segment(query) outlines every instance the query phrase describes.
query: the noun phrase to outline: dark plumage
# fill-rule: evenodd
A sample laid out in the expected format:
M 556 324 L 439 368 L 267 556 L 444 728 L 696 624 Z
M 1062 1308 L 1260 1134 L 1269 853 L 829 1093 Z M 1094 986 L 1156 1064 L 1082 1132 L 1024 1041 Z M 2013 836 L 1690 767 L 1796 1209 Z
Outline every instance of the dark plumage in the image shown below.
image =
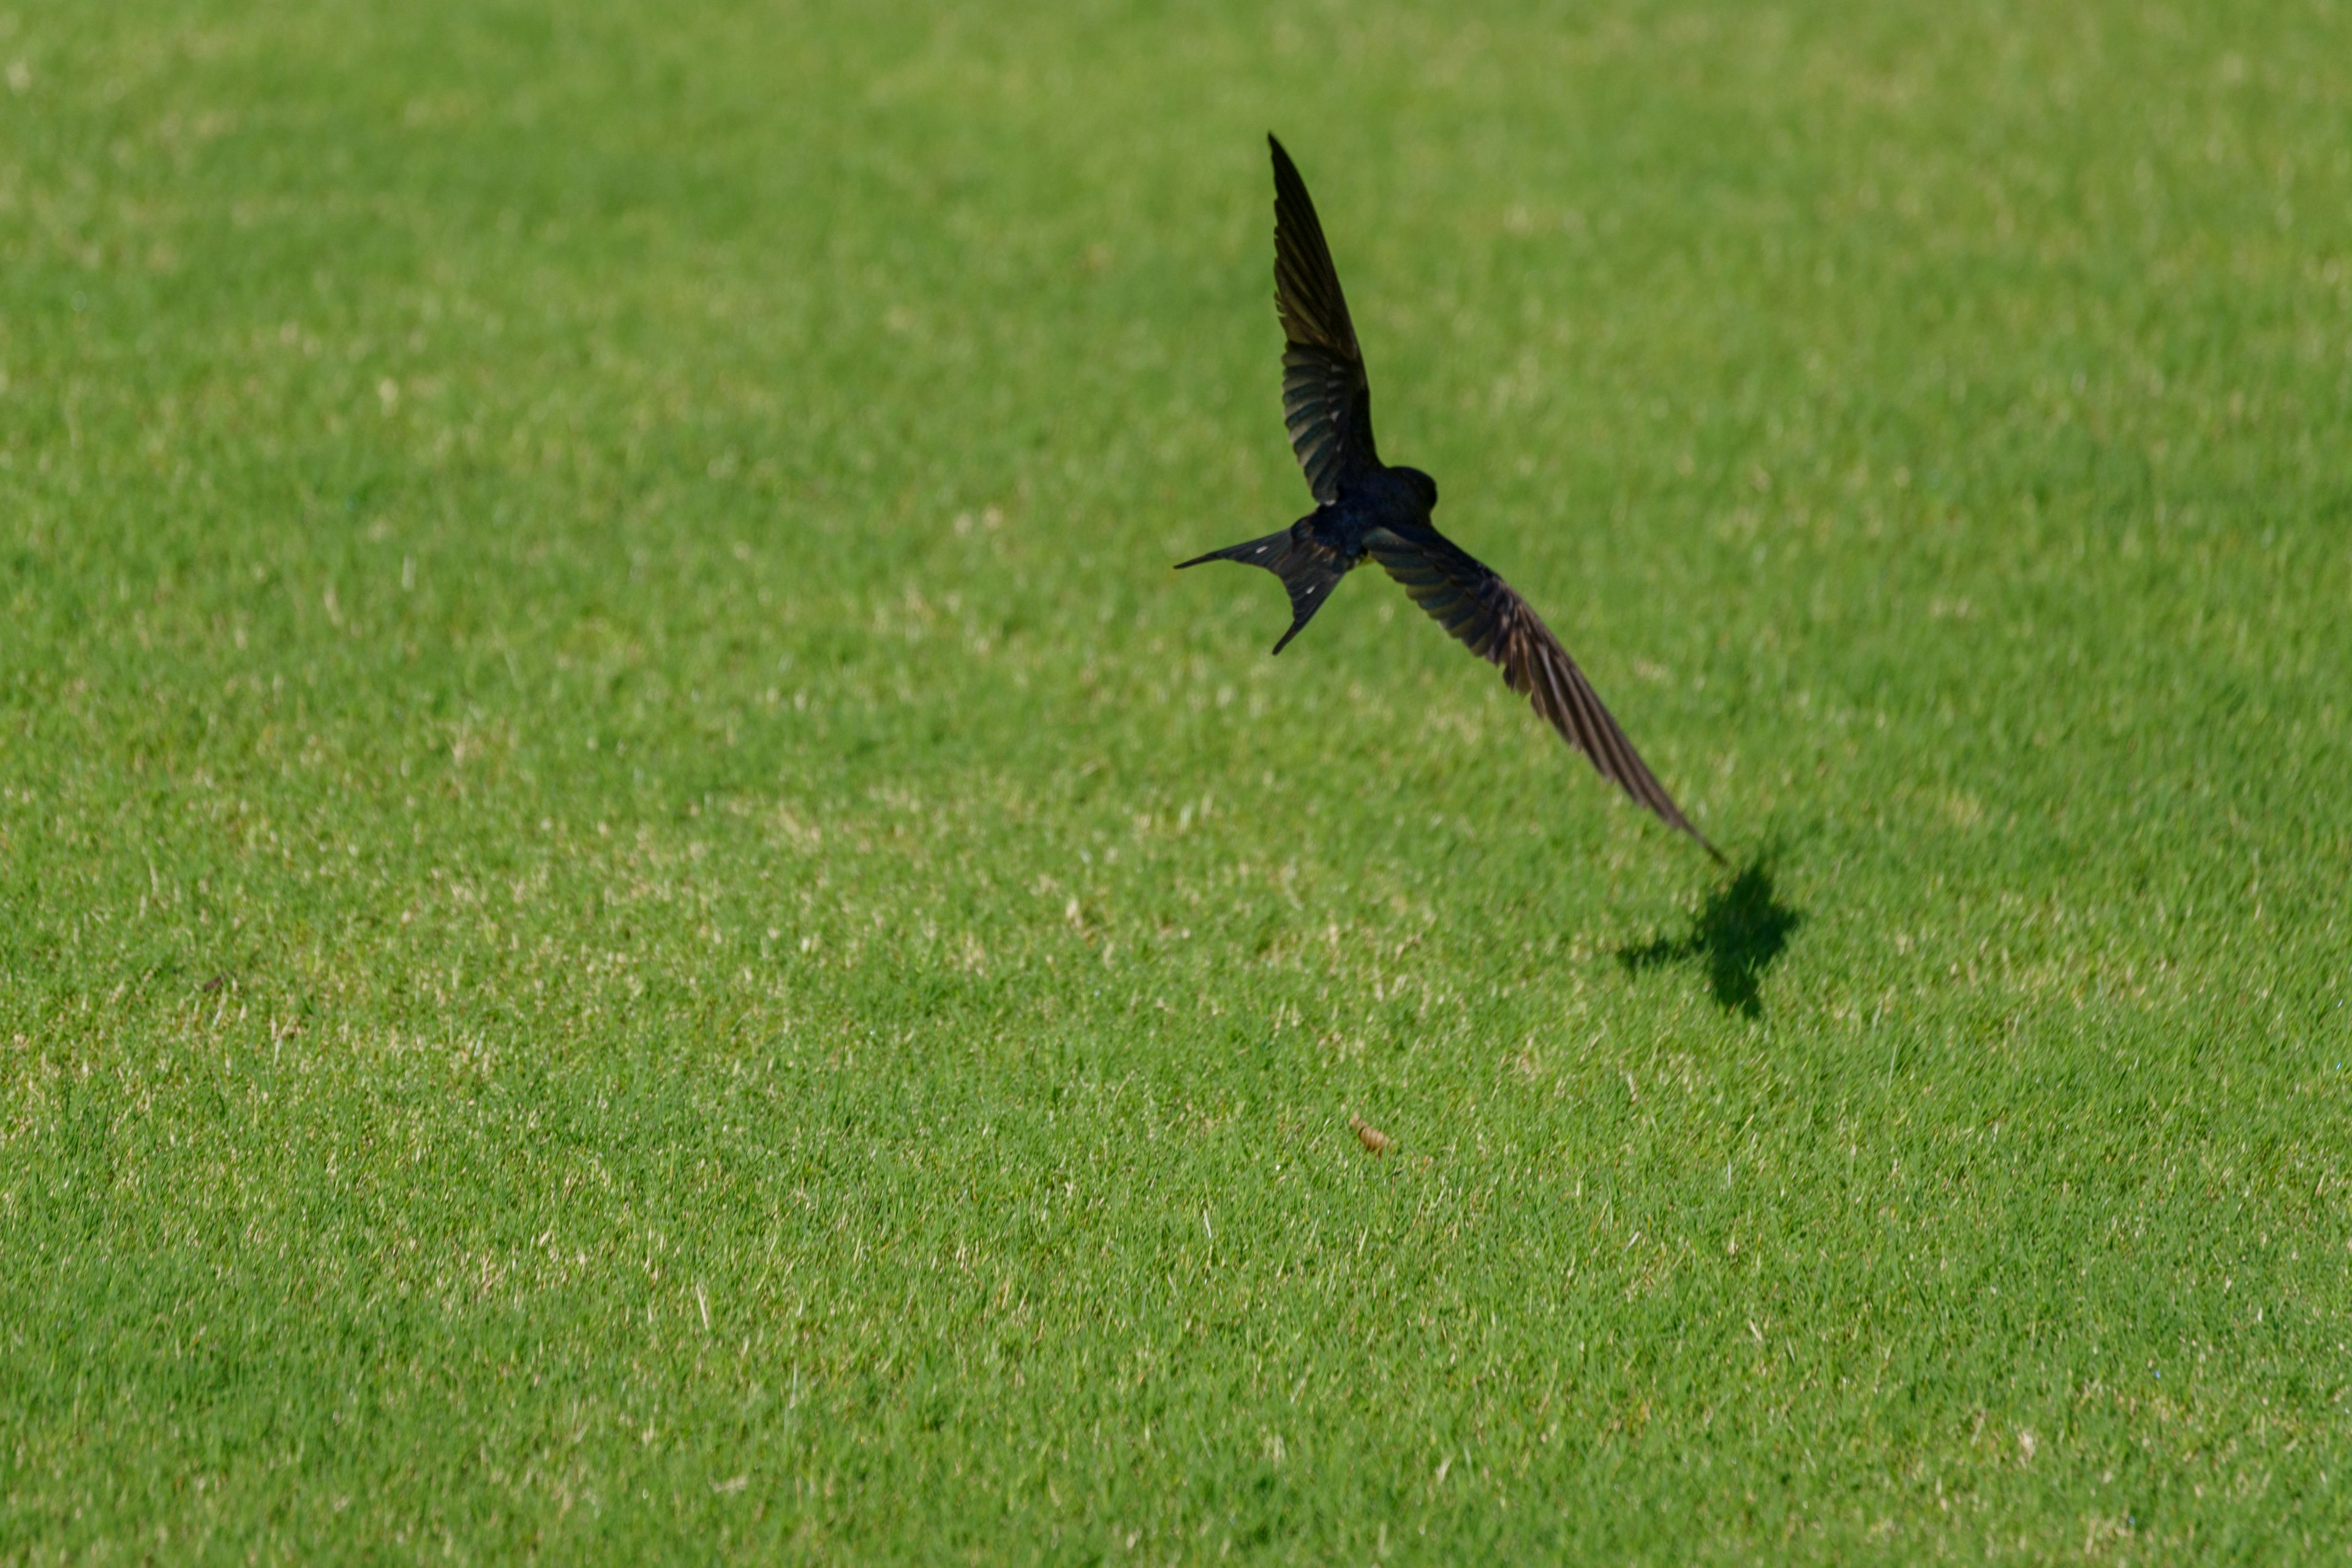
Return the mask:
M 1528 696 L 1537 711 L 1631 797 L 1720 858 L 1646 767 L 1569 654 L 1528 605 L 1501 577 L 1437 531 L 1430 519 L 1439 493 L 1434 480 L 1417 469 L 1382 465 L 1375 449 L 1364 363 L 1327 243 L 1304 183 L 1280 142 L 1269 135 L 1276 184 L 1276 306 L 1287 339 L 1283 358 L 1285 423 L 1318 508 L 1285 531 L 1180 563 L 1180 569 L 1223 559 L 1265 567 L 1281 578 L 1290 596 L 1294 620 L 1273 650 L 1278 654 L 1318 610 L 1340 578 L 1369 556 L 1398 581 L 1415 602 L 1474 652 L 1497 666 L 1512 689 Z

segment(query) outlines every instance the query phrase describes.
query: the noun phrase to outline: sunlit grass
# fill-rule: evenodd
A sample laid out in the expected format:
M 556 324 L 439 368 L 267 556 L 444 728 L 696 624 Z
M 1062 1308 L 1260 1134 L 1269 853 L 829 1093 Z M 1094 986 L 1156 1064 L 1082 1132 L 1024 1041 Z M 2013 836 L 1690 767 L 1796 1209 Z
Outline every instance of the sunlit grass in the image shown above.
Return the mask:
M 2352 637 L 2352 20 L 2323 7 L 1622 6 L 1597 13 L 954 11 L 772 7 L 34 7 L 0 26 L 0 1555 L 27 1562 L 416 1556 L 1418 1560 L 2282 1560 L 2345 1542 Z M 1444 525 L 1529 595 L 1732 868 L 1721 872 L 1609 790 L 1384 580 L 1360 576 L 1279 660 L 1280 593 L 1262 574 L 1168 569 L 1305 510 L 1280 428 L 1265 131 L 1280 130 L 1317 194 L 1370 359 L 1383 454 L 1439 476 Z

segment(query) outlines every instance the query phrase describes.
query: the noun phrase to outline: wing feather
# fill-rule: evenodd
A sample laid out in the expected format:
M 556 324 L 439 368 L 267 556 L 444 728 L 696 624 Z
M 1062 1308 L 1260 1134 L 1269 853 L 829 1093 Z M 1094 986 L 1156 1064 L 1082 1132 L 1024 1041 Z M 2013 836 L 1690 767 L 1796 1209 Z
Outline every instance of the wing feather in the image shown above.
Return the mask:
M 1537 712 L 1633 800 L 1717 854 L 1647 767 L 1575 662 L 1528 603 L 1500 577 L 1433 528 L 1377 530 L 1367 541 L 1372 556 L 1419 605 L 1475 653 L 1498 666 L 1510 689 L 1527 696 Z
M 1280 142 L 1269 135 L 1276 181 L 1276 305 L 1286 338 L 1283 359 L 1285 424 L 1296 454 L 1318 502 L 1336 501 L 1341 482 L 1379 465 L 1371 427 L 1368 382 L 1358 342 L 1325 237 L 1306 185 Z

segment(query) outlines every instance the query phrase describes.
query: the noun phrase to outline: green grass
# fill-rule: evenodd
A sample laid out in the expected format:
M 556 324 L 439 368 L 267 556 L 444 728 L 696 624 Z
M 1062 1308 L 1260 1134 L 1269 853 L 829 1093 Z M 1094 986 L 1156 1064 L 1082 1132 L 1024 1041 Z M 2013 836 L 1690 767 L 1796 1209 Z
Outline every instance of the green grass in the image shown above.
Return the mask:
M 2341 1561 L 2352 1485 L 2352 10 L 2338 3 L 1498 6 L 1474 22 L 1373 5 L 1262 9 L 1258 7 L 37 5 L 0 19 L 0 1561 L 813 1558 L 1086 1562 Z M 1168 570 L 1305 510 L 1279 424 L 1264 132 L 1282 132 L 1318 196 L 1372 367 L 1384 453 L 1440 476 L 1443 523 L 1530 595 L 1734 868 L 1723 873 L 1612 793 L 1386 581 L 1360 577 L 1278 661 L 1279 592 L 1262 574 Z

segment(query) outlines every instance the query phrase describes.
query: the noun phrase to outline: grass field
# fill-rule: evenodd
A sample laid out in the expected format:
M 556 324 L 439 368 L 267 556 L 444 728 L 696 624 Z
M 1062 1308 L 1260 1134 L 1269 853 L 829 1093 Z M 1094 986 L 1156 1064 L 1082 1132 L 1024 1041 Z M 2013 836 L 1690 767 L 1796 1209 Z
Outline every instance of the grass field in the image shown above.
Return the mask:
M 1261 10 L 1257 7 L 137 4 L 0 14 L 0 1561 L 785 1559 L 1094 1562 L 2343 1561 L 2352 1521 L 2352 6 L 1876 3 Z M 1360 575 L 1279 660 L 1280 591 L 1261 573 L 1168 569 L 1306 510 L 1280 425 L 1265 131 L 1282 132 L 1318 197 L 1370 363 L 1384 455 L 1440 477 L 1440 523 L 1529 594 L 1732 867 L 1721 871 L 1612 793 L 1378 574 Z

